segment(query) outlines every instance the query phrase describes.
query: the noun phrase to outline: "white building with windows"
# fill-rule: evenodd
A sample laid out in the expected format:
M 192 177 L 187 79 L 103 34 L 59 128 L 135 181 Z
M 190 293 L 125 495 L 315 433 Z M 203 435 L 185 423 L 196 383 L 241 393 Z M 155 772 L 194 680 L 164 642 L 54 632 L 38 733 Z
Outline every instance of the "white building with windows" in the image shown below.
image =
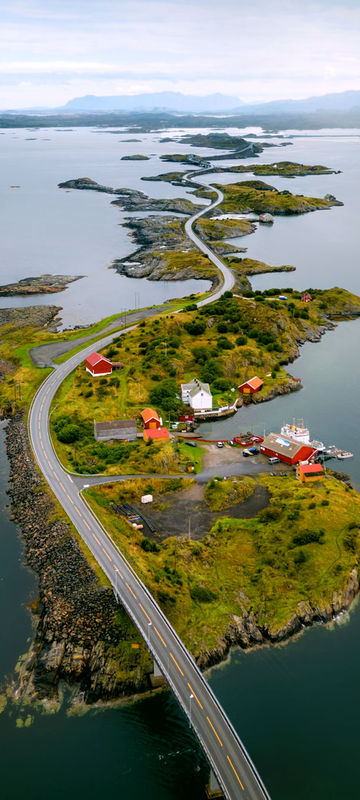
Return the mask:
M 196 378 L 195 377 L 192 381 L 186 384 L 181 384 L 182 400 L 185 404 L 190 405 L 194 411 L 203 411 L 212 410 L 212 406 L 213 402 L 209 384 L 203 383 Z

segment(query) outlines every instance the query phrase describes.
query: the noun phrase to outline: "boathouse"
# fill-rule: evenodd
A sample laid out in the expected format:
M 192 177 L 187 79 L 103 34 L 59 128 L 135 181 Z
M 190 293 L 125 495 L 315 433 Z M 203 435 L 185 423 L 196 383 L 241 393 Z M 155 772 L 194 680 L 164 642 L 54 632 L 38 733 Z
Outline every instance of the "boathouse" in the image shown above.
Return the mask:
M 308 292 L 304 292 L 301 297 L 301 301 L 304 303 L 308 303 L 312 301 L 312 297 L 310 293 Z
M 86 358 L 86 370 L 93 376 L 104 376 L 108 375 L 112 373 L 112 362 L 104 356 L 96 352 L 94 352 Z
M 324 479 L 324 470 L 322 464 L 298 464 L 296 470 L 296 476 L 298 480 L 305 483 L 318 481 Z
M 154 410 L 150 408 L 146 408 L 141 412 L 141 416 L 144 427 L 147 430 L 151 430 L 160 429 L 161 425 L 161 421 L 158 415 Z
M 295 465 L 302 461 L 306 461 L 312 458 L 318 451 L 312 446 L 294 440 L 275 433 L 271 433 L 264 437 L 264 440 L 260 446 L 261 453 L 270 457 L 277 457 L 281 461 L 290 465 Z
M 252 378 L 238 386 L 238 391 L 243 394 L 252 394 L 258 392 L 262 388 L 263 384 L 262 380 L 256 376 Z

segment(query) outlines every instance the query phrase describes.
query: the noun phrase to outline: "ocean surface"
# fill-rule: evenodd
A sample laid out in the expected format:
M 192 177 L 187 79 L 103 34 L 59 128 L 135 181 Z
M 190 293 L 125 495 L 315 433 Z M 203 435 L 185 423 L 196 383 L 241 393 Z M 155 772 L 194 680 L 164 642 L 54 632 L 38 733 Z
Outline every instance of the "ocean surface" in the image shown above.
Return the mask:
M 227 663 L 210 672 L 210 681 L 257 766 L 274 800 L 345 800 L 358 797 L 359 708 L 360 610 L 356 602 L 351 611 L 330 627 L 315 626 L 285 646 L 263 648 L 246 654 L 236 649 Z M 1 795 L 4 800 L 53 800 L 83 798 L 94 800 L 109 793 L 136 800 L 146 797 L 150 800 L 203 800 L 206 769 L 203 755 L 173 697 L 167 692 L 133 704 L 77 717 L 66 716 L 66 691 L 63 711 L 50 716 L 29 713 L 28 726 L 21 727 L 28 713 L 0 713 Z M 105 268 L 106 260 L 121 255 L 118 246 L 124 231 L 117 225 L 119 212 L 108 204 L 110 199 L 93 193 L 53 191 L 57 220 L 49 209 L 51 189 L 59 180 L 84 175 L 111 185 L 129 185 L 169 197 L 174 187 L 139 181 L 140 174 L 154 174 L 164 167 L 155 155 L 148 163 L 118 162 L 124 152 L 178 152 L 183 145 L 158 143 L 166 133 L 136 137 L 143 141 L 119 146 L 119 139 L 133 136 L 87 130 L 78 132 L 11 131 L 0 137 L 0 150 L 5 139 L 9 153 L 16 145 L 24 155 L 13 159 L 14 170 L 0 182 L 16 217 L 12 227 L 1 219 L 3 251 L 8 254 L 6 281 L 41 271 L 81 273 L 78 262 L 81 251 L 91 261 L 93 272 L 123 280 Z M 339 285 L 360 292 L 357 244 L 359 145 L 358 133 L 339 132 L 315 132 L 292 139 L 293 145 L 280 151 L 281 158 L 322 164 L 344 170 L 340 175 L 294 179 L 267 178 L 272 185 L 316 196 L 331 192 L 346 203 L 344 207 L 276 221 L 272 226 L 240 240 L 250 256 L 272 263 L 293 263 L 297 272 L 270 276 L 270 285 L 303 287 Z M 303 391 L 245 410 L 223 423 L 203 426 L 210 438 L 233 436 L 237 429 L 273 429 L 295 417 L 302 417 L 315 437 L 354 451 L 355 459 L 344 462 L 330 462 L 350 473 L 356 485 L 360 487 L 359 382 L 358 349 L 360 326 L 360 320 L 340 324 L 317 344 L 306 343 L 289 371 L 303 380 Z M 0 676 L 3 681 L 26 648 L 32 631 L 26 603 L 36 595 L 36 581 L 22 564 L 22 547 L 16 528 L 10 520 L 6 494 L 8 469 L 2 427 L 0 434 Z M 9 184 L 27 185 L 28 202 L 20 200 L 21 190 L 8 190 Z M 62 304 L 80 282 L 49 301 Z M 84 290 L 81 306 L 86 317 L 93 299 Z M 271 148 L 259 157 L 265 162 L 281 159 Z M 28 238 L 13 237 L 22 220 Z M 37 235 L 31 233 L 30 216 L 33 224 L 39 214 Z M 62 148 L 61 175 L 58 157 L 48 155 Z M 112 313 L 103 296 L 102 315 Z M 52 253 L 53 233 L 57 226 L 56 253 Z M 67 308 L 75 315 L 75 295 Z M 15 276 L 12 254 L 17 249 Z M 146 282 L 145 297 L 153 285 Z M 257 286 L 268 277 L 256 278 Z M 140 293 L 144 282 L 136 281 Z

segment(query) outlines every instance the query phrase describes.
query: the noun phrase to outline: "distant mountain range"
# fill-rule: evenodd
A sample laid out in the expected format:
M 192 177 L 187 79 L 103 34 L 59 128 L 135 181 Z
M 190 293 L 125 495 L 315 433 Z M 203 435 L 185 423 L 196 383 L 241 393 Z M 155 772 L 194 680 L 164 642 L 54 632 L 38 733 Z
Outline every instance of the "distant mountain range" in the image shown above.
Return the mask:
M 237 97 L 220 94 L 215 94 L 203 96 L 185 95 L 179 92 L 159 92 L 157 93 L 147 93 L 135 95 L 101 96 L 89 95 L 71 100 L 59 110 L 73 112 L 82 112 L 97 111 L 101 112 L 122 111 L 136 112 L 153 111 L 191 112 L 196 113 L 229 111 L 242 105 L 242 101 Z
M 89 113 L 87 112 L 138 112 L 223 113 L 228 112 L 240 114 L 315 113 L 321 111 L 347 112 L 360 108 L 360 91 L 347 91 L 340 93 L 335 93 L 298 100 L 287 99 L 253 104 L 245 104 L 239 98 L 219 93 L 205 96 L 186 95 L 179 92 L 169 92 L 145 93 L 136 95 L 100 96 L 90 95 L 72 99 L 64 106 L 53 111 Z

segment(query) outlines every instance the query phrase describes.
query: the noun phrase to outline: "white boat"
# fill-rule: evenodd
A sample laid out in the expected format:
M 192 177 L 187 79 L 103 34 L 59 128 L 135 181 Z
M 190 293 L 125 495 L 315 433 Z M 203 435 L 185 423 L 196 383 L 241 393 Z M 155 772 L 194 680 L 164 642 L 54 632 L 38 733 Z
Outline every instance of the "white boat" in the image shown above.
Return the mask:
M 325 452 L 325 446 L 323 442 L 316 440 L 310 441 L 310 433 L 309 429 L 305 427 L 302 419 L 298 420 L 298 424 L 296 424 L 294 419 L 292 424 L 286 423 L 281 428 L 281 435 L 291 439 L 299 443 L 311 446 L 319 452 Z
M 341 460 L 345 459 L 352 458 L 354 454 L 349 451 L 341 451 L 337 454 L 337 458 Z
M 316 440 L 312 440 L 310 443 L 312 447 L 318 451 L 319 452 L 325 452 L 326 448 L 323 442 Z

